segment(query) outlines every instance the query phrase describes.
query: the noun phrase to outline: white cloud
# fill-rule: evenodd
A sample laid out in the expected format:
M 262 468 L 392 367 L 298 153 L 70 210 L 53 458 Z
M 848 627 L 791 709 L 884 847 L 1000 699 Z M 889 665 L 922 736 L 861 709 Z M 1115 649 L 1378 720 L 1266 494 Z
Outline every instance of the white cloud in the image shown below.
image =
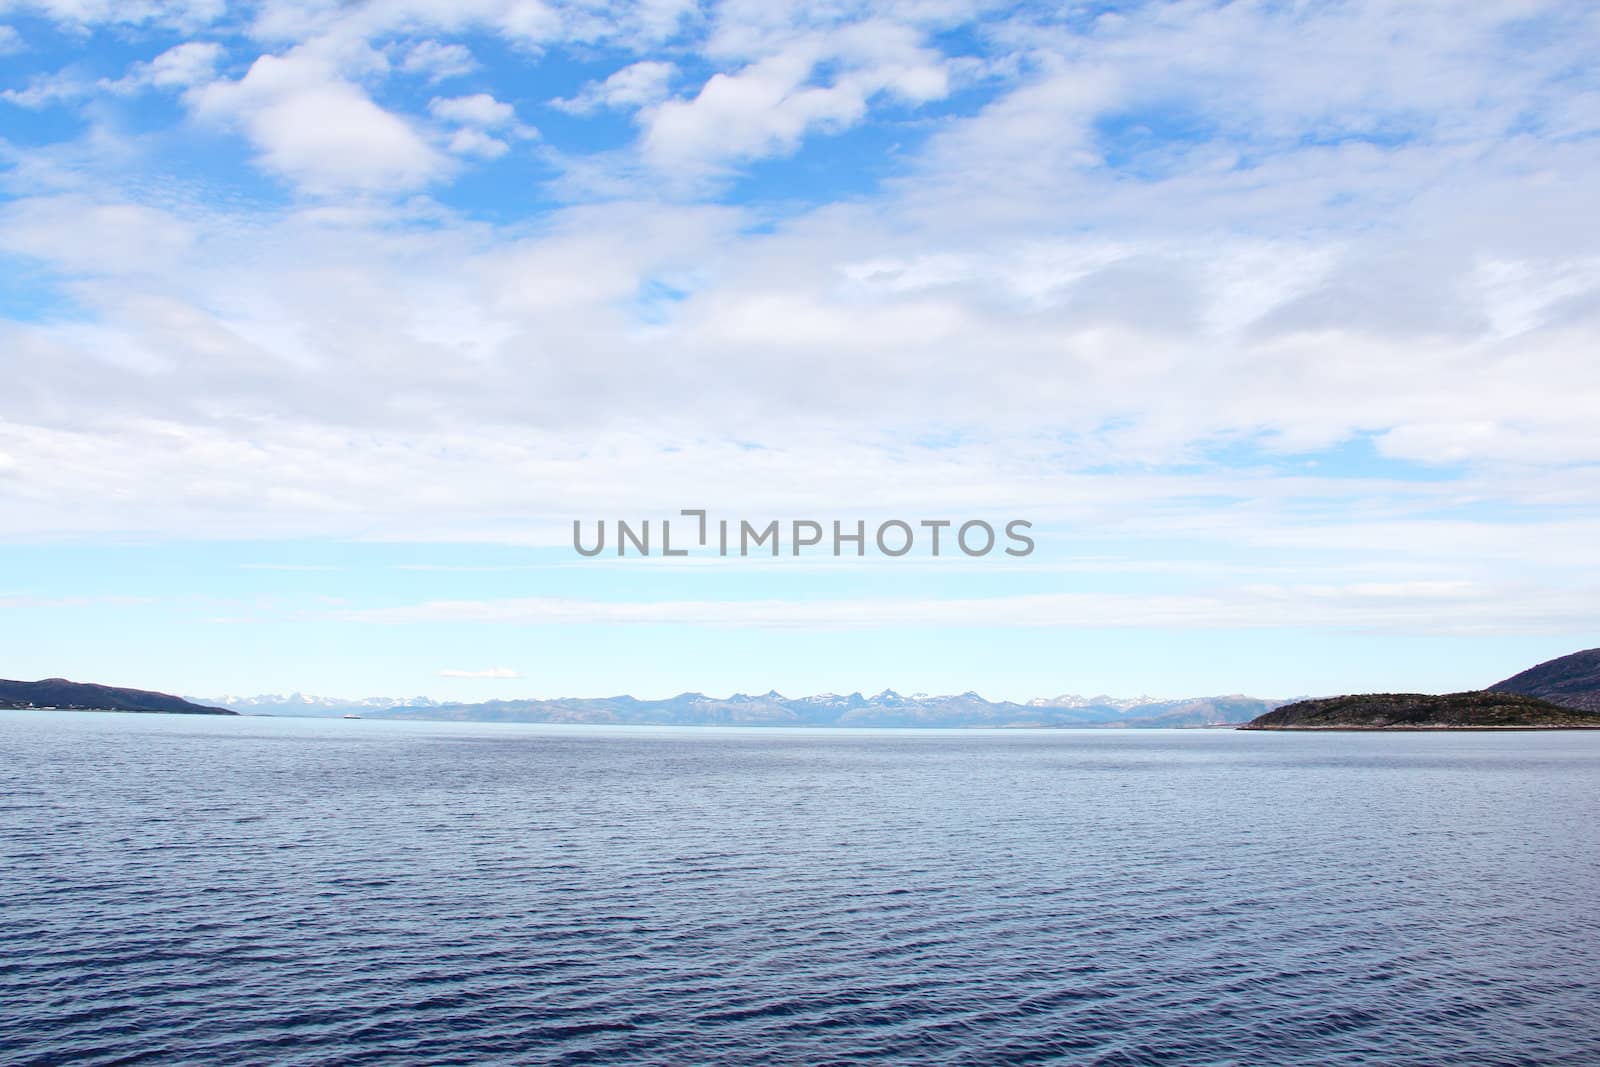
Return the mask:
M 27 88 L 0 90 L 0 98 L 18 106 L 33 109 L 80 100 L 99 92 L 127 95 L 147 88 L 182 89 L 214 79 L 216 66 L 224 54 L 222 47 L 214 42 L 188 42 L 165 51 L 149 62 L 133 63 L 122 78 L 89 80 L 72 68 L 33 77 Z M 0 33 L 0 54 L 4 54 L 4 35 Z
M 359 5 L 332 3 L 325 0 L 267 0 L 253 19 L 252 32 L 261 38 L 278 41 L 298 41 L 333 33 L 373 40 L 427 34 L 438 38 L 479 31 L 497 36 L 518 49 L 533 50 L 555 43 L 586 45 L 611 42 L 622 48 L 645 48 L 671 37 L 696 10 L 695 0 L 632 0 L 626 3 L 596 3 L 589 0 L 377 0 Z
M 538 131 L 532 127 L 518 122 L 513 106 L 497 100 L 489 94 L 481 93 L 454 98 L 435 98 L 430 101 L 429 109 L 435 119 L 460 125 L 450 136 L 448 144 L 451 153 L 495 160 L 510 149 L 503 136 L 508 135 L 527 140 L 538 138 Z M 489 130 L 497 131 L 501 136 L 490 135 Z
M 792 152 L 804 137 L 813 132 L 836 132 L 861 123 L 873 101 L 881 96 L 915 105 L 944 97 L 950 88 L 945 58 L 922 45 L 914 29 L 870 21 L 800 38 L 731 74 L 715 73 L 693 98 L 663 101 L 640 112 L 644 157 L 658 168 L 694 170 L 732 160 L 755 159 Z M 825 66 L 837 68 L 819 81 L 815 74 Z
M 1482 588 L 1459 582 L 1400 582 L 1261 587 L 1189 595 L 1074 593 L 939 599 L 594 601 L 551 597 L 480 601 L 440 601 L 408 606 L 345 611 L 338 618 L 365 624 L 617 625 L 628 624 L 806 630 L 935 627 L 1090 629 L 1121 628 L 1182 629 L 1254 629 L 1264 627 L 1351 627 L 1416 633 L 1475 634 L 1570 632 L 1600 624 L 1593 589 L 1556 593 L 1535 589 Z
M 481 670 L 444 669 L 438 672 L 440 677 L 456 679 L 517 679 L 521 677 L 520 673 L 510 668 L 502 667 L 495 667 Z
M 424 185 L 445 173 L 447 162 L 405 118 L 381 108 L 361 87 L 343 77 L 326 56 L 300 48 L 281 56 L 261 55 L 239 81 L 217 81 L 191 90 L 187 98 L 198 116 L 240 128 L 258 149 L 260 164 L 313 192 L 404 190 Z
M 603 80 L 588 83 L 572 99 L 558 99 L 551 101 L 553 106 L 573 114 L 584 115 L 601 108 L 634 109 L 664 101 L 669 95 L 670 84 L 677 72 L 675 65 L 666 61 L 644 60 L 624 67 Z
M 0 206 L 0 249 L 49 262 L 56 269 L 69 272 L 81 278 L 103 276 L 126 277 L 141 270 L 171 269 L 181 263 L 199 236 L 195 225 L 155 208 L 129 202 L 108 202 L 71 192 L 60 196 L 18 199 Z
M 0 24 L 0 55 L 13 54 L 24 50 L 25 44 L 18 32 L 10 25 Z
M 216 66 L 224 54 L 222 47 L 214 42 L 187 42 L 166 51 L 151 62 L 144 76 L 153 86 L 165 88 L 184 88 L 213 80 Z
M 135 63 L 123 77 L 115 82 L 103 81 L 100 86 L 114 92 L 132 92 L 145 87 L 179 90 L 208 83 L 216 78 L 216 66 L 225 56 L 225 50 L 218 43 L 192 41 L 174 47 L 162 53 L 147 63 Z
M 487 159 L 495 159 L 505 154 L 509 149 L 508 143 L 485 133 L 480 129 L 464 127 L 455 131 L 451 136 L 448 150 L 459 155 L 469 155 Z
M 88 95 L 92 90 L 91 84 L 70 74 L 60 73 L 33 77 L 26 88 L 0 90 L 0 99 L 19 107 L 36 110 L 60 103 L 79 99 Z
M 411 45 L 405 54 L 400 67 L 407 73 L 423 75 L 435 82 L 461 76 L 477 69 L 477 63 L 470 51 L 464 45 L 426 40 Z
M 447 121 L 485 128 L 492 128 L 515 123 L 515 112 L 511 105 L 498 101 L 491 95 L 483 93 L 467 96 L 448 98 L 435 97 L 430 101 L 429 110 L 437 118 Z
M 1144 619 L 1187 625 L 1368 625 L 1383 616 L 1427 628 L 1506 626 L 1589 625 L 1569 589 L 1594 589 L 1600 450 L 1591 408 L 1600 388 L 1600 230 L 1591 207 L 1600 143 L 1540 133 L 1582 131 L 1591 91 L 1548 75 L 1570 69 L 1576 31 L 1506 50 L 1487 5 L 1449 20 L 1432 8 L 1152 5 L 1084 33 L 1045 24 L 999 30 L 992 101 L 933 122 L 882 187 L 779 214 L 662 196 L 665 176 L 798 150 L 805 139 L 947 91 L 956 65 L 927 44 L 935 14 L 852 29 L 793 6 L 717 8 L 713 35 L 682 68 L 724 70 L 686 99 L 661 99 L 673 70 L 664 56 L 638 62 L 574 98 L 640 111 L 645 193 L 492 226 L 417 200 L 363 198 L 369 190 L 415 192 L 449 170 L 444 154 L 502 154 L 516 117 L 493 93 L 447 97 L 413 117 L 382 110 L 383 56 L 362 52 L 363 33 L 258 59 L 244 77 L 190 90 L 196 114 L 241 129 L 270 168 L 327 197 L 314 206 L 258 212 L 190 203 L 168 183 L 145 182 L 134 147 L 37 150 L 19 162 L 0 224 L 0 244 L 58 280 L 72 313 L 1 323 L 0 537 L 142 533 L 224 537 L 321 536 L 559 544 L 570 517 L 658 512 L 701 503 L 747 514 L 1018 510 L 1126 544 L 1148 562 L 1246 563 L 1235 588 L 1150 597 L 971 604 L 976 618 L 1053 625 Z M 699 620 L 854 625 L 969 608 L 916 601 L 891 607 L 695 608 Z M 1394 477 L 1320 477 L 1298 451 L 1367 441 Z M 579 156 L 571 172 L 603 189 L 640 187 L 637 154 Z M 1113 131 L 1183 113 L 1202 132 L 1138 158 L 1146 142 Z M 452 32 L 510 11 L 483 4 L 416 15 L 403 40 L 432 20 Z M 395 7 L 331 5 L 305 15 L 321 34 L 357 18 L 398 18 Z M 1404 463 L 1461 464 L 1430 479 Z
M 430 101 L 429 109 L 435 119 L 460 125 L 450 136 L 448 144 L 451 153 L 495 160 L 510 149 L 503 136 L 508 135 L 523 139 L 538 138 L 538 130 L 517 121 L 514 107 L 484 93 L 453 98 L 435 98 Z M 490 135 L 489 130 L 497 131 L 501 136 Z
M 212 23 L 222 17 L 226 8 L 225 0 L 31 0 L 27 3 L 7 3 L 0 6 L 0 12 L 20 7 L 33 9 L 50 19 L 73 26 L 86 26 L 104 23 L 117 24 L 143 24 L 150 23 L 190 30 Z

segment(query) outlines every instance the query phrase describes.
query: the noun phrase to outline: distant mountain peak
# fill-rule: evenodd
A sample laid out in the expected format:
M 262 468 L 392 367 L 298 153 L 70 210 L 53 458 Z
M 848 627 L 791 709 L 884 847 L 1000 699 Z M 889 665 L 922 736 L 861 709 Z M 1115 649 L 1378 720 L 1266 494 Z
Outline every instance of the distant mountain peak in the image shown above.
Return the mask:
M 777 690 L 771 689 L 765 693 L 756 695 L 741 693 L 735 693 L 729 698 L 731 702 L 744 702 L 781 701 L 785 699 Z

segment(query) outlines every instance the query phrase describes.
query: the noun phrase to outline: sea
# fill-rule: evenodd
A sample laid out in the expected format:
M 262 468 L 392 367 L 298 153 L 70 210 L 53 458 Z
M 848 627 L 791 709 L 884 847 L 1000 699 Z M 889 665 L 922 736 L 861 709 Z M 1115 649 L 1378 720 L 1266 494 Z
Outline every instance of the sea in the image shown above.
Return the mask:
M 1312 1065 L 1597 1065 L 1600 1056 L 1600 732 L 1311 733 L 1072 730 L 962 731 L 568 726 L 0 711 L 0 1062 L 9 1065 L 881 1064 Z

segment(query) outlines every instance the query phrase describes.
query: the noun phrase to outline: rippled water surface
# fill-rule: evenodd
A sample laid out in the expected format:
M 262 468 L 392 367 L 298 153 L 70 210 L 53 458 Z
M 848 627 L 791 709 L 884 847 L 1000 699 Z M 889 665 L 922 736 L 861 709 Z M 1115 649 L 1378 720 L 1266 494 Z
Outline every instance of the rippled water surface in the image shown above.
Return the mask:
M 1600 736 L 1574 733 L 1407 735 L 1186 732 L 893 732 L 632 729 L 0 712 L 0 1061 L 9 1064 L 965 1064 L 1600 1064 Z

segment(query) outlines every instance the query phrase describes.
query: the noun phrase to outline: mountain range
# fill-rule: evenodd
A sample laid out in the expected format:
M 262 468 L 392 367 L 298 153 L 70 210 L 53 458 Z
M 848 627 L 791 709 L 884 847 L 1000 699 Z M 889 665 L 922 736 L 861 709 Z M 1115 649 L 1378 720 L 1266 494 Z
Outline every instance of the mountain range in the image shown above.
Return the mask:
M 761 695 L 737 694 L 724 699 L 691 692 L 664 699 L 642 699 L 626 695 L 595 698 L 517 699 L 450 704 L 424 698 L 344 700 L 299 694 L 212 698 L 208 702 L 249 714 L 302 715 L 359 715 L 376 718 L 557 723 L 899 727 L 1024 727 L 1028 726 L 1153 727 L 1201 727 L 1244 722 L 1283 703 L 1237 695 L 1173 700 L 1066 695 L 1021 703 L 988 701 L 973 691 L 954 695 L 901 694 L 888 689 L 873 695 L 828 693 L 790 699 L 773 690 Z
M 93 709 L 175 714 L 345 716 L 403 719 L 553 723 L 896 727 L 1092 727 L 1121 728 L 1202 727 L 1246 723 L 1293 702 L 1234 695 L 1172 700 L 1065 694 L 1018 703 L 989 701 L 972 691 L 955 695 L 901 694 L 887 689 L 873 695 L 827 693 L 791 699 L 775 691 L 718 698 L 691 692 L 664 699 L 642 699 L 631 696 L 443 702 L 424 697 L 341 699 L 300 694 L 194 698 L 52 678 L 33 682 L 0 680 L 0 708 Z M 1427 715 L 1457 716 L 1494 705 L 1484 694 L 1518 694 L 1577 711 L 1600 712 L 1600 647 L 1567 655 L 1538 665 L 1480 691 L 1437 698 L 1414 694 L 1379 694 L 1337 701 L 1363 700 L 1387 716 L 1405 702 L 1408 716 L 1428 702 Z M 1297 720 L 1324 708 L 1298 708 L 1286 717 Z M 1336 717 L 1355 714 L 1347 704 L 1338 704 Z
M 1021 702 L 992 702 L 971 691 L 953 695 L 901 694 L 888 689 L 873 695 L 827 693 L 791 699 L 775 691 L 718 698 L 693 691 L 664 699 L 642 699 L 627 695 L 593 698 L 509 699 L 474 702 L 442 702 L 422 697 L 345 700 L 299 694 L 215 698 L 205 702 L 249 714 L 329 715 L 355 714 L 376 718 L 563 723 L 897 727 L 1081 727 L 1133 728 L 1198 727 L 1247 723 L 1294 700 L 1270 700 L 1234 695 L 1171 700 L 1066 694 Z M 1576 710 L 1600 711 L 1600 649 L 1590 649 L 1551 660 L 1489 687 L 1487 691 L 1518 694 Z

